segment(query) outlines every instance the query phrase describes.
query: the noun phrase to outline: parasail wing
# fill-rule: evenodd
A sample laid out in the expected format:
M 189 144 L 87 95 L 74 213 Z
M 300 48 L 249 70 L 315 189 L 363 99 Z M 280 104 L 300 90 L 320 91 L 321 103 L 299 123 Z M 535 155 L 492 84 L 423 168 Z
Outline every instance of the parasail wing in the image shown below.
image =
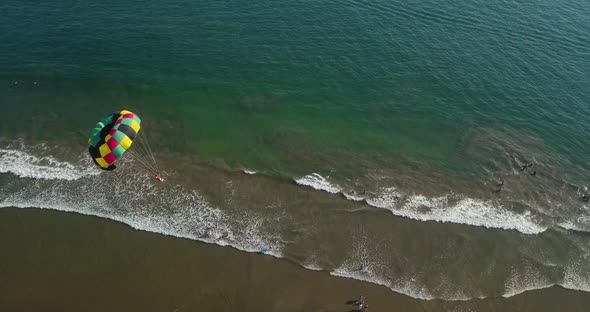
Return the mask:
M 109 115 L 101 121 L 92 129 L 89 141 L 89 152 L 94 162 L 100 167 L 105 170 L 115 170 L 114 162 L 118 159 L 129 149 L 140 130 L 141 119 L 134 113 L 123 109 L 122 111 Z

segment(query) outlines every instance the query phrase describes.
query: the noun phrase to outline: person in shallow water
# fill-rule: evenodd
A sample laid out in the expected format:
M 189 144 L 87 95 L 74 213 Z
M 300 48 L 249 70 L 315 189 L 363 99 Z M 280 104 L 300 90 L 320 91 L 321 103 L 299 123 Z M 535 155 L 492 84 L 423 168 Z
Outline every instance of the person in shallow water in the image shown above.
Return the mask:
M 590 193 L 587 186 L 584 186 L 583 190 L 581 193 L 579 189 L 578 191 L 578 195 L 581 195 L 577 198 L 580 200 L 586 202 L 590 201 Z
M 164 182 L 164 179 L 160 176 L 162 175 L 158 174 L 155 176 L 155 179 L 161 182 Z
M 533 164 L 532 162 L 527 162 L 529 163 L 525 163 L 521 165 L 520 166 L 519 171 L 523 171 L 527 169 L 528 168 L 532 168 Z
M 523 171 L 527 169 L 528 168 L 532 167 L 532 163 L 528 163 L 523 165 L 522 165 L 519 170 L 519 171 Z
M 495 181 L 496 188 L 492 190 L 492 193 L 500 193 L 503 189 L 504 184 L 504 180 L 503 179 L 499 179 Z

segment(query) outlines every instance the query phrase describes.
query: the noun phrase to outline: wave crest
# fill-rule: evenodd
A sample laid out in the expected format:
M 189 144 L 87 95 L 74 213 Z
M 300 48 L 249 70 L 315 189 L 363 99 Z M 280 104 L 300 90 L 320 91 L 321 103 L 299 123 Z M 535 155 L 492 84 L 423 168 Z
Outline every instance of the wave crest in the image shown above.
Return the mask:
M 66 180 L 68 181 L 77 180 L 81 178 L 100 174 L 101 172 L 95 168 L 86 168 L 74 165 L 68 162 L 60 161 L 51 156 L 38 157 L 23 151 L 7 149 L 0 149 L 0 173 L 11 173 L 22 178 L 26 178 L 52 180 Z

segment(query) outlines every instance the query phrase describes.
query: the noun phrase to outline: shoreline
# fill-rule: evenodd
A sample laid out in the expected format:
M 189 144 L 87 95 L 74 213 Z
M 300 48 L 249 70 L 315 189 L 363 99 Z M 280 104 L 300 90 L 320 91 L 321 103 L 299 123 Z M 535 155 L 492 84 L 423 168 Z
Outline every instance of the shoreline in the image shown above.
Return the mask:
M 54 173 L 53 180 L 46 180 L 38 176 L 2 175 L 7 180 L 6 197 L 2 207 L 37 207 L 84 214 L 121 222 L 135 229 L 226 246 L 230 246 L 242 251 L 259 253 L 290 260 L 302 267 L 320 268 L 332 274 L 385 286 L 391 291 L 418 299 L 457 301 L 519 293 L 528 289 L 562 284 L 563 277 L 541 267 L 529 270 L 530 260 L 520 247 L 535 245 L 528 252 L 548 246 L 549 258 L 540 261 L 565 265 L 566 274 L 576 274 L 576 263 L 570 266 L 568 257 L 560 257 L 559 249 L 551 248 L 556 233 L 551 231 L 532 236 L 511 231 L 497 230 L 451 222 L 427 222 L 397 215 L 388 209 L 370 209 L 367 204 L 349 200 L 342 196 L 300 185 L 290 179 L 270 177 L 263 174 L 249 175 L 236 171 L 182 161 L 178 171 L 192 174 L 173 175 L 165 185 L 147 183 L 143 174 L 129 167 L 115 175 L 87 176 L 72 182 L 63 178 L 64 169 Z M 99 180 L 102 185 L 118 185 L 123 177 L 132 185 L 142 185 L 140 189 L 132 187 L 122 192 L 118 187 L 94 188 Z M 491 248 L 503 251 L 509 259 L 503 262 L 487 251 Z M 458 264 L 455 257 L 444 257 L 440 260 L 432 259 L 431 254 L 446 255 L 460 253 L 463 258 Z M 83 161 L 59 162 L 62 167 L 84 168 Z M 527 278 L 528 273 L 551 274 L 548 280 Z M 36 169 L 34 165 L 46 159 L 33 157 L 33 161 L 23 168 Z M 584 286 L 583 270 L 573 282 Z M 481 268 L 483 261 L 493 274 L 482 274 Z M 215 237 L 209 239 L 204 235 L 215 228 Z M 515 272 L 508 269 L 515 263 L 520 269 Z
M 190 311 L 205 308 L 217 311 L 251 310 L 262 311 L 349 311 L 353 308 L 344 303 L 363 294 L 372 311 L 435 311 L 443 309 L 490 311 L 552 311 L 557 308 L 568 307 L 567 311 L 581 311 L 590 304 L 590 294 L 554 286 L 545 289 L 528 291 L 508 298 L 473 299 L 465 301 L 421 300 L 398 294 L 383 286 L 343 277 L 333 276 L 329 272 L 306 269 L 289 260 L 256 253 L 251 253 L 197 241 L 137 230 L 123 223 L 97 217 L 45 209 L 2 208 L 0 212 L 0 246 L 5 246 L 6 255 L 0 268 L 7 273 L 0 285 L 0 306 L 10 310 L 94 310 L 126 310 L 139 308 L 128 304 L 140 304 L 142 311 Z M 26 300 L 33 296 L 40 300 Z M 120 296 L 127 292 L 131 297 Z M 46 261 L 40 262 L 41 255 Z

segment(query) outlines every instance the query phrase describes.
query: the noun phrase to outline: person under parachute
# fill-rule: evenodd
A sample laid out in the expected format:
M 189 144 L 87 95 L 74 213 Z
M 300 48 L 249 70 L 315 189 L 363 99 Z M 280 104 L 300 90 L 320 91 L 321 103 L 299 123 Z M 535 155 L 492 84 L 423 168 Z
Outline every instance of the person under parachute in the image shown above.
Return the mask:
M 140 155 L 129 150 L 138 137 L 141 127 L 141 120 L 137 114 L 127 110 L 122 111 L 111 114 L 96 124 L 92 131 L 88 141 L 89 147 L 88 151 L 91 156 L 94 163 L 102 169 L 108 171 L 112 171 L 117 168 L 114 163 L 119 159 L 128 151 L 142 164 L 148 169 L 156 173 L 156 180 L 162 182 L 164 181 L 157 169 L 154 157 L 149 146 L 145 140 L 144 146 L 138 145 L 138 151 L 143 150 L 145 155 Z M 140 139 L 136 145 L 144 140 Z

